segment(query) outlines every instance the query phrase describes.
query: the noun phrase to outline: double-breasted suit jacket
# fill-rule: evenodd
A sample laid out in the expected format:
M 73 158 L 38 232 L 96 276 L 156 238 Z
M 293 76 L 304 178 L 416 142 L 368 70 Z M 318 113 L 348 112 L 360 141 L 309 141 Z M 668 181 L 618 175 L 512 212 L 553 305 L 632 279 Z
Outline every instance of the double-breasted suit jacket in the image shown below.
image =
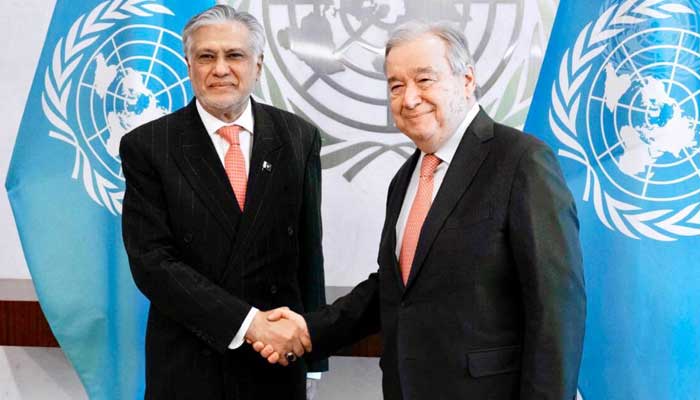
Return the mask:
M 517 130 L 495 123 L 481 110 L 467 129 L 451 162 L 422 228 L 416 253 L 406 285 L 402 282 L 396 255 L 396 224 L 410 179 L 420 154 L 417 150 L 399 170 L 389 186 L 386 215 L 378 257 L 379 270 L 333 304 L 306 316 L 315 353 L 324 354 L 381 329 L 384 347 L 381 359 L 384 399 L 438 399 L 571 399 L 575 397 L 584 329 L 585 298 L 575 205 L 551 150 L 538 140 Z
M 299 361 L 289 368 L 270 365 L 246 344 L 233 351 L 227 348 L 253 305 L 262 311 L 284 305 L 300 312 L 313 310 L 325 302 L 321 240 L 320 197 L 320 137 L 317 129 L 294 115 L 253 101 L 254 135 L 244 211 L 240 210 L 222 164 L 200 119 L 194 99 L 187 107 L 144 125 L 124 136 L 119 149 L 127 184 L 123 206 L 123 236 L 135 283 L 150 301 L 146 340 L 146 398 L 256 399 L 279 395 L 284 398 L 304 399 L 306 365 Z

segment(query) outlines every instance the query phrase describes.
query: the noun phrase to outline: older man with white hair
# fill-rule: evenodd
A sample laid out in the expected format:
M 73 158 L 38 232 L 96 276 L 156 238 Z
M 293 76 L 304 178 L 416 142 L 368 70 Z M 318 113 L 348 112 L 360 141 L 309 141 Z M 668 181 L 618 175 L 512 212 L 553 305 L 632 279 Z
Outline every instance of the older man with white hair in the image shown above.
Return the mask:
M 310 335 L 314 354 L 323 355 L 380 330 L 384 344 L 381 360 L 385 400 L 466 399 L 533 399 L 569 400 L 575 397 L 583 339 L 586 302 L 575 205 L 552 150 L 532 136 L 494 122 L 477 104 L 474 70 L 463 34 L 447 23 L 408 22 L 393 32 L 386 47 L 385 69 L 392 112 L 397 127 L 418 146 L 390 183 L 378 258 L 379 270 L 332 305 L 302 316 L 285 309 L 275 311 L 268 319 L 294 322 Z M 275 345 L 254 344 L 264 357 L 277 360 Z
M 263 361 L 245 341 L 261 340 L 274 345 L 292 360 L 305 352 L 309 339 L 300 337 L 293 324 L 270 324 L 262 311 L 285 305 L 298 312 L 312 311 L 325 302 L 321 240 L 320 197 L 320 135 L 318 129 L 294 115 L 254 101 L 251 96 L 263 63 L 264 29 L 253 16 L 219 4 L 193 17 L 184 28 L 183 40 L 194 100 L 181 110 L 137 128 L 122 138 L 120 152 L 127 187 L 123 204 L 123 235 L 135 283 L 151 302 L 146 337 L 146 399 L 306 399 L 305 377 L 308 367 L 302 359 L 285 368 Z M 309 367 L 316 372 L 326 369 L 322 362 Z M 289 342 L 289 330 L 296 338 Z

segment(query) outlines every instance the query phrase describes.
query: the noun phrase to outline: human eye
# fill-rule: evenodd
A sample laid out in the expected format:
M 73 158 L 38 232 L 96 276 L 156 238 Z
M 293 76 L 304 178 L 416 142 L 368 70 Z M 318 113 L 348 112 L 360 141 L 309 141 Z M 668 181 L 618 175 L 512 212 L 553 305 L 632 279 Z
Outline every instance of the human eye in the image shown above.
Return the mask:
M 431 84 L 435 82 L 435 78 L 431 76 L 421 76 L 423 77 L 418 77 L 417 82 L 420 87 L 427 87 L 431 85 Z
M 206 53 L 201 53 L 197 55 L 197 60 L 199 60 L 201 62 L 209 62 L 213 60 L 214 59 L 214 55 L 210 53 L 204 52 Z
M 396 95 L 400 93 L 403 89 L 404 85 L 400 83 L 394 83 L 389 85 L 389 90 L 392 95 Z
M 245 53 L 244 53 L 240 51 L 233 51 L 228 53 L 227 54 L 227 58 L 234 60 L 237 60 L 245 58 Z

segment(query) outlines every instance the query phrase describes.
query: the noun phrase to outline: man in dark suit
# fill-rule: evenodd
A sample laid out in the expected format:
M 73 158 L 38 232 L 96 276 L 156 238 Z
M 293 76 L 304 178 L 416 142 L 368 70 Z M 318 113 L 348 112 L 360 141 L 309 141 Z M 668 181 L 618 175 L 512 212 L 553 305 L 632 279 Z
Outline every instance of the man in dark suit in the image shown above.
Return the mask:
M 192 18 L 184 28 L 183 39 L 190 80 L 196 99 L 183 109 L 135 129 L 121 140 L 120 154 L 126 179 L 126 190 L 123 206 L 123 235 L 135 283 L 151 302 L 146 337 L 146 399 L 265 399 L 270 398 L 305 399 L 307 365 L 301 360 L 288 368 L 270 364 L 259 357 L 245 341 L 263 340 L 273 342 L 291 357 L 302 355 L 305 343 L 298 339 L 289 342 L 281 329 L 266 320 L 264 310 L 285 305 L 298 312 L 310 312 L 325 303 L 320 214 L 320 134 L 314 126 L 291 114 L 253 101 L 250 95 L 260 74 L 263 60 L 264 29 L 252 16 L 220 4 Z M 308 371 L 322 371 L 326 366 L 321 361 Z
M 457 30 L 443 23 L 406 23 L 393 33 L 387 45 L 385 65 L 392 113 L 398 128 L 419 147 L 400 169 L 389 186 L 386 215 L 378 257 L 379 270 L 332 305 L 301 317 L 288 310 L 278 310 L 268 318 L 294 321 L 310 333 L 314 354 L 325 354 L 380 330 L 383 338 L 382 370 L 384 399 L 440 399 L 571 399 L 575 398 L 584 330 L 585 294 L 575 206 L 552 151 L 537 139 L 491 120 L 475 100 L 475 79 L 464 36 Z M 253 344 L 266 357 L 275 355 L 274 345 Z

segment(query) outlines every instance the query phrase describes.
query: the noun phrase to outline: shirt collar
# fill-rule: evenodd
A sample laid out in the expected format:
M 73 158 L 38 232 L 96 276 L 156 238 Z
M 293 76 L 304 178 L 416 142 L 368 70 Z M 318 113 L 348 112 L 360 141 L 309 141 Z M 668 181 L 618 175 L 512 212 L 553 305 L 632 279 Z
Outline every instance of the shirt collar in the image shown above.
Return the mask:
M 446 165 L 450 164 L 465 132 L 468 127 L 472 122 L 478 113 L 480 108 L 478 102 L 477 101 L 467 113 L 463 120 L 452 135 L 434 154 Z
M 217 130 L 224 126 L 235 125 L 239 125 L 252 134 L 254 131 L 254 120 L 252 112 L 251 100 L 249 98 L 245 106 L 243 113 L 234 122 L 230 123 L 222 121 L 206 111 L 197 98 L 196 103 L 196 108 L 208 134 L 212 135 L 216 134 Z

